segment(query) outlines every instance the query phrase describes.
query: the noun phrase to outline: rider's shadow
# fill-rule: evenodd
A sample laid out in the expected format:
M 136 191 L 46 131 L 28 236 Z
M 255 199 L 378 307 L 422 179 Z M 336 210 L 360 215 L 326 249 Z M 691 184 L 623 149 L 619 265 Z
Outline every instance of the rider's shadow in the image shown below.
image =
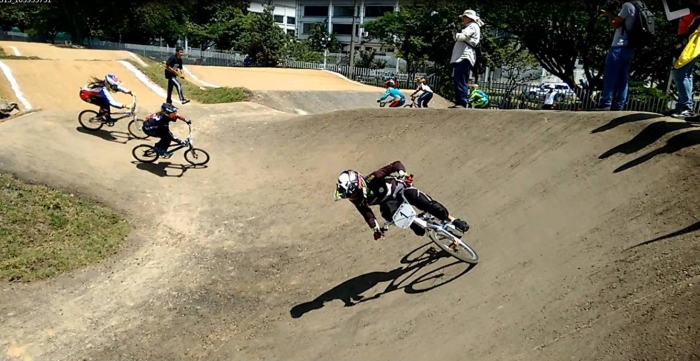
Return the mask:
M 196 167 L 179 164 L 175 164 L 165 161 L 157 163 L 144 163 L 133 161 L 131 163 L 135 164 L 138 169 L 147 171 L 161 177 L 182 177 L 188 169 Z M 169 174 L 168 169 L 180 171 Z
M 89 130 L 82 127 L 76 127 L 77 131 L 82 133 L 87 134 L 98 137 L 105 140 L 123 144 L 127 144 L 131 140 L 137 139 L 129 134 L 128 132 L 116 131 L 110 131 L 102 129 L 96 130 Z
M 427 266 L 449 256 L 446 252 L 432 248 L 432 243 L 428 243 L 412 251 L 401 259 L 401 263 L 409 264 L 405 267 L 401 267 L 388 271 L 380 271 L 367 273 L 353 278 L 338 285 L 320 295 L 311 301 L 296 305 L 290 311 L 291 318 L 298 318 L 311 311 L 322 308 L 327 301 L 341 300 L 346 308 L 378 298 L 385 294 L 402 289 L 409 294 L 426 292 L 448 283 L 462 276 L 472 269 L 473 265 L 457 261 L 430 271 L 414 278 L 419 272 Z M 455 276 L 439 284 L 423 288 L 416 287 L 421 283 L 436 279 L 442 278 L 444 269 L 458 264 L 467 265 L 466 269 Z M 380 283 L 391 281 L 384 290 L 369 297 L 361 295 Z M 424 251 L 417 257 L 409 260 L 409 256 L 424 248 Z

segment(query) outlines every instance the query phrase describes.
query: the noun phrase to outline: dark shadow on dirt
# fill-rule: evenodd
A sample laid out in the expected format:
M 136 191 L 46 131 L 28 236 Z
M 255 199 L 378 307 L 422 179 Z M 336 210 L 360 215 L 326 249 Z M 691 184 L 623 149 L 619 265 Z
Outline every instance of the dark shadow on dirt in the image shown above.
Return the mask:
M 601 132 L 613 129 L 619 126 L 624 124 L 656 118 L 662 117 L 664 116 L 660 114 L 640 113 L 632 114 L 626 115 L 613 119 L 609 123 L 595 129 L 591 131 L 592 134 Z
M 162 161 L 157 163 L 145 163 L 134 161 L 132 161 L 132 164 L 135 164 L 138 169 L 146 171 L 161 177 L 181 177 L 190 169 L 206 168 L 206 166 L 195 166 L 180 164 L 174 164 L 166 161 Z M 168 174 L 168 169 L 178 170 L 179 172 L 172 174 Z
M 599 159 L 605 159 L 618 153 L 631 154 L 639 151 L 659 140 L 665 135 L 671 132 L 691 127 L 694 125 L 683 122 L 670 122 L 660 121 L 651 124 L 630 140 L 611 149 L 599 156 Z
M 624 250 L 626 251 L 635 248 L 653 243 L 664 240 L 676 237 L 695 232 L 700 231 L 700 222 L 696 222 L 696 223 L 684 228 L 674 232 L 643 242 L 631 247 Z
M 110 131 L 102 129 L 96 130 L 89 130 L 80 126 L 75 128 L 79 133 L 87 134 L 98 137 L 102 139 L 123 144 L 125 144 L 132 140 L 137 139 L 127 132 L 117 131 Z
M 618 173 L 639 165 L 644 163 L 652 159 L 658 155 L 665 154 L 671 154 L 679 151 L 685 148 L 700 144 L 700 131 L 690 131 L 681 133 L 670 138 L 664 146 L 652 151 L 629 162 L 615 169 L 614 173 Z
M 417 274 L 427 266 L 438 261 L 442 258 L 449 258 L 449 254 L 441 250 L 437 251 L 430 242 L 415 249 L 402 258 L 401 263 L 408 266 L 399 267 L 389 271 L 380 271 L 367 273 L 348 280 L 334 287 L 311 301 L 296 305 L 289 311 L 292 318 L 298 318 L 311 311 L 322 308 L 326 302 L 330 302 L 334 300 L 341 300 L 347 308 L 361 303 L 376 299 L 387 293 L 402 289 L 408 294 L 422 293 L 436 288 L 448 283 L 462 276 L 475 266 L 459 261 L 450 263 L 416 277 Z M 429 285 L 423 288 L 417 286 L 432 280 L 444 277 L 443 269 L 461 264 L 465 266 L 465 270 L 440 283 Z M 367 298 L 361 294 L 384 282 L 390 282 L 384 290 Z M 422 250 L 416 257 L 411 258 L 412 254 Z

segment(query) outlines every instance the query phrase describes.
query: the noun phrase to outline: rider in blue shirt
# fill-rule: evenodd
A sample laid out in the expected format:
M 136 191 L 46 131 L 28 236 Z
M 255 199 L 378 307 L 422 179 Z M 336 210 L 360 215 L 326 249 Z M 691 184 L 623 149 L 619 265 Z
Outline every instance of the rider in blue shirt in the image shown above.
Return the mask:
M 395 87 L 395 83 L 393 80 L 389 80 L 386 82 L 387 86 L 387 91 L 383 95 L 383 96 L 378 99 L 377 102 L 381 102 L 389 96 L 393 96 L 393 101 L 389 105 L 389 107 L 397 107 L 401 106 L 405 104 L 405 98 L 398 88 Z

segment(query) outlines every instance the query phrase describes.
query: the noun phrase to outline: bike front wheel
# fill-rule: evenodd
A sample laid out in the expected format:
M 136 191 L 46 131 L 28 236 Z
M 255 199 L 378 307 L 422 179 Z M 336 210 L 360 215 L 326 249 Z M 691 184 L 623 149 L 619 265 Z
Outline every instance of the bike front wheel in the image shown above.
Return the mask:
M 140 119 L 136 119 L 131 121 L 128 125 L 128 130 L 130 134 L 134 137 L 138 139 L 146 139 L 150 136 L 144 132 L 142 128 L 143 128 L 144 120 Z
M 87 129 L 94 131 L 98 130 L 102 128 L 103 124 L 102 120 L 97 118 L 98 112 L 91 110 L 85 110 L 79 113 L 78 119 L 81 126 Z
M 133 157 L 137 160 L 144 163 L 151 163 L 156 161 L 159 157 L 159 155 L 152 146 L 144 144 L 134 147 L 132 153 Z
M 190 148 L 189 150 L 185 151 L 184 156 L 185 160 L 189 163 L 195 166 L 199 166 L 204 165 L 208 163 L 210 159 L 209 155 L 206 151 L 196 148 Z
M 432 228 L 428 228 L 427 232 L 431 240 L 440 248 L 452 256 L 464 262 L 472 264 L 477 264 L 479 261 L 479 257 L 473 248 L 472 248 L 461 239 L 453 234 L 449 231 L 444 229 L 438 230 Z

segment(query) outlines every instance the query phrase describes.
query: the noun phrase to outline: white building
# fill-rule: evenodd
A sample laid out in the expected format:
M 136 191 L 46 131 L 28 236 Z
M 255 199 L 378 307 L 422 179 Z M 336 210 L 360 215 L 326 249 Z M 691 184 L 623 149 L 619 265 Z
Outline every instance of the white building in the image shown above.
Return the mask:
M 273 0 L 274 10 L 274 17 L 277 24 L 288 34 L 295 36 L 297 35 L 297 24 L 296 20 L 297 8 L 297 0 Z M 264 1 L 251 1 L 248 11 L 255 13 L 263 13 Z
M 349 46 L 351 42 L 352 24 L 354 11 L 353 6 L 353 0 L 273 0 L 275 19 L 282 28 L 301 39 L 308 38 L 313 25 L 327 20 L 328 32 L 334 34 L 344 47 L 344 51 L 349 51 Z M 367 21 L 373 20 L 388 12 L 396 11 L 399 7 L 399 0 L 357 0 L 356 37 L 355 36 L 356 49 L 365 48 L 374 48 L 379 51 L 380 43 L 375 40 L 367 42 L 364 46 L 360 45 L 366 33 L 361 25 Z M 248 11 L 262 13 L 264 0 L 252 1 Z

